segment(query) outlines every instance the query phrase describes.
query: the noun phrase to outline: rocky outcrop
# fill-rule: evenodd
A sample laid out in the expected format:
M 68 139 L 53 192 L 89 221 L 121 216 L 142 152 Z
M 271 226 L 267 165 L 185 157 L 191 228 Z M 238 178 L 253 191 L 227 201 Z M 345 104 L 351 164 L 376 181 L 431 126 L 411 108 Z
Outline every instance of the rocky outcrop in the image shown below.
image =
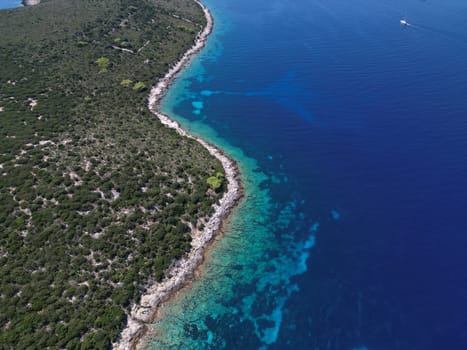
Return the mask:
M 23 5 L 26 6 L 31 6 L 39 4 L 41 0 L 22 0 Z

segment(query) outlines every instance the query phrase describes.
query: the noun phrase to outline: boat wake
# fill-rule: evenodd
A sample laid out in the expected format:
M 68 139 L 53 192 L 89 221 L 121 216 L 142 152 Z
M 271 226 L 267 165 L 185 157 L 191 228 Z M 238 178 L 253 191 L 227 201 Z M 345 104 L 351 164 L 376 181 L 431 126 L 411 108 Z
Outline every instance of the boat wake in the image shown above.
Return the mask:
M 403 17 L 400 21 L 400 25 L 404 27 L 408 27 L 420 30 L 423 30 L 443 37 L 446 39 L 453 40 L 463 44 L 467 44 L 467 43 L 464 38 L 459 36 L 457 33 L 453 32 L 446 31 L 442 29 L 435 27 L 417 24 L 416 24 L 409 22 L 404 18 Z
M 407 27 L 418 28 L 418 26 L 408 22 L 405 18 L 401 19 L 400 22 L 401 26 Z

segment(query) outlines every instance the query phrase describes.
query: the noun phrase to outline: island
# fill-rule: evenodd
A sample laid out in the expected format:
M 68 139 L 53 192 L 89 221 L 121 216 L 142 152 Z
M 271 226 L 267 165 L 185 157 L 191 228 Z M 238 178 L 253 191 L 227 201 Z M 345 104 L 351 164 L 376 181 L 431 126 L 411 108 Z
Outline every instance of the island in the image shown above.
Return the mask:
M 206 245 L 218 231 L 241 196 L 241 185 L 236 164 L 216 147 L 188 134 L 174 121 L 159 111 L 158 104 L 176 75 L 203 46 L 212 26 L 212 19 L 204 6 L 192 0 L 99 0 L 50 0 L 32 8 L 0 11 L 0 174 L 0 344 L 6 348 L 94 349 L 133 348 L 145 331 L 145 324 L 151 321 L 157 306 L 183 285 L 202 260 Z

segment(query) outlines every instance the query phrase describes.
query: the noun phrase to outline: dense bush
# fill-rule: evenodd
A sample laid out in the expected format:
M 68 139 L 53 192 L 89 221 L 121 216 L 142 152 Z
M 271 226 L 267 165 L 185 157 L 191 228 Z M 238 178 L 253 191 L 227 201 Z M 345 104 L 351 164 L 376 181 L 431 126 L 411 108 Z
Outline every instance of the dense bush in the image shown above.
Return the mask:
M 51 0 L 34 7 L 0 11 L 0 317 L 0 349 L 107 349 L 124 326 L 130 305 L 138 300 L 145 286 L 162 278 L 172 259 L 181 257 L 190 247 L 189 225 L 202 226 L 202 219 L 212 211 L 212 206 L 222 194 L 217 183 L 212 183 L 219 193 L 210 190 L 207 179 L 212 177 L 224 183 L 220 165 L 200 145 L 162 126 L 146 107 L 147 94 L 137 92 L 145 89 L 163 75 L 168 66 L 190 46 L 205 20 L 200 7 L 190 0 Z

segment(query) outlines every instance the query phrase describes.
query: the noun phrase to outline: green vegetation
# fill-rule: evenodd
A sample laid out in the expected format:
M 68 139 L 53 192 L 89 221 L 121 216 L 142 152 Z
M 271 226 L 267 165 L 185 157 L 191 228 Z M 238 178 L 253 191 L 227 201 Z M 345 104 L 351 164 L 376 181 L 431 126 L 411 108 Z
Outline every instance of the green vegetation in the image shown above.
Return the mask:
M 123 79 L 120 84 L 121 85 L 126 87 L 130 86 L 133 82 L 132 80 L 128 79 Z
M 141 92 L 147 90 L 147 87 L 145 83 L 143 82 L 138 82 L 134 84 L 133 89 L 134 91 Z
M 0 11 L 0 349 L 107 349 L 123 328 L 132 303 L 137 302 L 144 288 L 156 280 L 160 280 L 172 260 L 181 257 L 190 247 L 190 227 L 201 227 L 222 193 L 223 176 L 221 164 L 195 141 L 181 137 L 174 131 L 163 126 L 147 109 L 147 94 L 137 92 L 157 81 L 174 61 L 188 49 L 205 21 L 200 7 L 190 0 L 50 0 L 33 7 Z M 214 173 L 216 181 L 208 180 Z
M 225 177 L 223 173 L 221 172 L 217 172 L 215 176 L 210 176 L 206 181 L 209 186 L 213 189 L 217 191 L 218 190 L 223 186 Z
M 96 60 L 96 64 L 98 65 L 100 69 L 99 73 L 103 73 L 107 72 L 108 66 L 109 68 L 110 60 L 106 57 L 101 57 Z

